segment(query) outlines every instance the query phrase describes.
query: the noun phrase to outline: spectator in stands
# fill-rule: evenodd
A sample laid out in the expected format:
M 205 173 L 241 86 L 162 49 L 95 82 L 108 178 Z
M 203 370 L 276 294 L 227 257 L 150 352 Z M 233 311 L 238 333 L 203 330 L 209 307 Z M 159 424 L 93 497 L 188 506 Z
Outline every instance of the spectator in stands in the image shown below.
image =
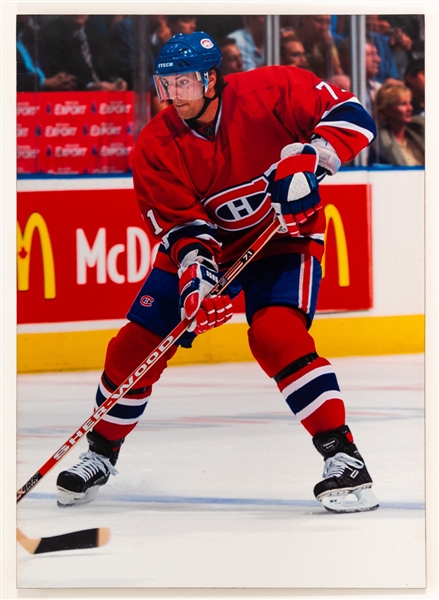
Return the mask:
M 410 61 L 411 51 L 413 44 L 413 40 L 400 28 L 392 28 L 389 37 L 389 43 L 399 75 L 399 79 L 403 80 L 406 67 Z
M 220 50 L 222 54 L 221 70 L 223 75 L 227 75 L 231 73 L 243 72 L 243 62 L 240 50 L 236 44 L 234 38 L 226 37 L 219 41 L 218 44 Z
M 124 15 L 89 15 L 85 27 L 89 42 L 92 46 L 93 57 L 98 61 L 101 59 L 104 53 L 108 39 L 114 25 L 124 18 Z
M 376 79 L 380 84 L 389 79 L 401 79 L 399 74 L 389 41 L 389 36 L 382 34 L 383 25 L 378 16 L 379 15 L 366 15 L 366 24 L 367 34 L 372 40 L 377 49 L 380 59 L 380 67 Z
M 304 46 L 310 70 L 322 79 L 327 81 L 335 75 L 343 74 L 336 46 L 331 34 L 331 15 L 306 15 L 298 17 L 298 25 L 296 29 L 296 34 Z
M 234 38 L 241 54 L 243 62 L 243 70 L 246 71 L 263 66 L 265 59 L 265 15 L 246 15 L 244 18 L 244 28 L 236 30 L 230 33 L 228 37 Z
M 41 56 L 41 51 L 38 43 L 39 29 L 32 16 L 26 15 L 17 15 L 17 26 L 16 30 L 17 34 L 16 45 L 17 81 L 17 92 L 36 91 L 48 91 L 71 90 L 75 89 L 76 85 L 76 79 L 74 76 L 62 71 L 55 73 L 50 77 L 47 76 L 44 61 Z
M 157 57 L 160 50 L 165 43 L 174 35 L 179 33 L 188 34 L 192 33 L 196 30 L 197 24 L 196 16 L 191 15 L 148 15 L 151 43 L 154 57 Z
M 172 36 L 171 30 L 168 24 L 168 17 L 165 15 L 149 15 L 148 19 L 149 19 L 150 36 L 152 49 L 155 58 L 156 58 L 161 48 Z
M 93 36 L 87 34 L 87 22 L 90 15 L 61 15 L 44 26 L 41 31 L 41 39 L 43 50 L 47 59 L 48 76 L 52 76 L 59 72 L 66 72 L 76 77 L 76 90 L 110 91 L 123 91 L 127 89 L 127 82 L 121 79 L 117 81 L 107 81 L 102 79 L 102 69 L 98 62 L 101 49 L 94 43 Z
M 382 25 L 386 29 L 381 32 L 389 37 L 389 42 L 398 70 L 401 80 L 403 80 L 406 69 L 409 63 L 418 58 L 424 58 L 423 23 L 423 15 L 380 15 L 379 20 Z
M 134 34 L 134 25 L 132 17 L 126 16 L 122 16 L 121 18 L 114 21 L 110 29 L 107 42 L 102 57 L 101 64 L 103 72 L 103 76 L 110 81 L 122 80 L 127 82 L 127 89 L 133 89 L 134 71 L 134 55 L 135 51 Z M 150 59 L 152 61 L 152 53 Z
M 351 91 L 351 81 L 350 76 L 344 73 L 336 75 L 334 75 L 327 81 L 346 91 Z
M 408 64 L 405 72 L 404 79 L 405 85 L 412 91 L 412 97 L 413 115 L 425 116 L 425 70 L 424 59 L 416 59 Z
M 423 117 L 413 117 L 413 109 L 411 103 L 411 91 L 403 85 L 390 83 L 382 85 L 377 94 L 378 136 L 371 148 L 370 163 L 388 164 L 400 166 L 415 166 L 424 165 L 425 159 L 425 121 Z
M 370 40 L 366 40 L 365 51 L 366 88 L 367 93 L 366 104 L 366 108 L 370 114 L 374 114 L 377 93 L 382 84 L 377 79 L 380 67 L 381 59 L 379 55 L 378 50 L 371 38 Z
M 306 69 L 309 69 L 309 65 L 303 44 L 297 37 L 295 32 L 286 30 L 288 31 L 281 32 L 280 47 L 280 61 L 281 65 L 288 65 Z
M 179 33 L 186 34 L 190 34 L 194 32 L 197 28 L 197 21 L 195 16 L 191 15 L 168 15 L 167 18 L 167 23 L 169 27 L 171 33 L 171 37 Z
M 365 107 L 374 118 L 376 117 L 375 106 L 376 95 L 382 84 L 377 79 L 380 67 L 381 61 L 377 48 L 374 43 L 374 37 L 367 35 L 365 45 L 365 63 L 366 85 L 366 96 Z M 339 55 L 343 71 L 351 76 L 351 42 L 350 38 L 345 38 L 339 48 Z
M 331 32 L 334 42 L 338 48 L 345 38 L 350 35 L 350 15 L 333 15 L 332 17 Z
M 127 81 L 128 89 L 133 89 L 134 63 L 134 24 L 133 17 L 123 16 L 113 23 L 110 31 L 108 40 L 104 54 L 105 58 L 105 67 L 104 71 L 111 79 L 120 78 Z M 173 35 L 177 33 L 192 33 L 196 27 L 196 17 L 187 15 L 150 15 L 148 19 L 151 31 L 150 35 L 152 50 L 148 60 L 152 63 L 162 45 Z

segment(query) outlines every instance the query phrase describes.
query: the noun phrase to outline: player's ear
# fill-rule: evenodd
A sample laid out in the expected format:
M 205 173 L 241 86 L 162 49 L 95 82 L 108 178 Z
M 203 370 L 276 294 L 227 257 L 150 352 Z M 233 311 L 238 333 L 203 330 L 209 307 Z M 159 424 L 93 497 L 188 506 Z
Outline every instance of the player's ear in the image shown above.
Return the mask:
M 215 86 L 217 81 L 217 77 L 216 73 L 214 69 L 210 69 L 209 71 L 208 80 L 209 82 L 207 91 L 205 95 L 207 97 L 213 97 L 215 94 Z

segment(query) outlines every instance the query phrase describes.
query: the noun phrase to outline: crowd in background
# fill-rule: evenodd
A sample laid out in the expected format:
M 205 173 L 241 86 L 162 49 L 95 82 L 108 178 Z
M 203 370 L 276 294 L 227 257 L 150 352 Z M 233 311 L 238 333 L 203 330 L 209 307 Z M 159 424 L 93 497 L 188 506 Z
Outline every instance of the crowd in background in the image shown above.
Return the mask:
M 135 89 L 136 32 L 135 16 L 117 15 L 17 15 L 17 91 L 122 91 Z M 424 27 L 423 15 L 366 15 L 366 40 L 365 47 L 366 107 L 377 123 L 379 134 L 369 150 L 369 163 L 413 166 L 424 165 L 425 114 Z M 280 17 L 280 64 L 308 70 L 324 80 L 346 90 L 352 90 L 350 17 L 326 15 L 289 15 Z M 217 42 L 223 55 L 222 68 L 224 75 L 259 68 L 265 65 L 265 15 L 150 15 L 147 20 L 149 37 L 147 64 L 152 65 L 164 43 L 177 33 L 190 33 L 196 30 L 207 31 Z M 155 114 L 164 107 L 158 103 L 151 88 L 151 114 Z

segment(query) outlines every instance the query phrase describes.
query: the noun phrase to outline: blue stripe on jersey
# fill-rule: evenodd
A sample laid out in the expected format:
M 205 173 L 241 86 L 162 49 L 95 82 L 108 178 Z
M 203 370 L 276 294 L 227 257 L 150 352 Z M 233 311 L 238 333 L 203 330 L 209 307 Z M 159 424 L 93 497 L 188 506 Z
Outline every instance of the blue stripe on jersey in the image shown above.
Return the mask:
M 325 113 L 319 123 L 319 125 L 324 125 L 329 126 L 337 124 L 337 127 L 343 127 L 344 122 L 348 128 L 351 129 L 355 126 L 364 131 L 370 132 L 367 137 L 370 138 L 370 143 L 376 137 L 377 133 L 375 122 L 369 114 L 357 100 L 352 101 L 347 101 L 336 106 Z
M 107 414 L 112 417 L 124 420 L 136 420 L 141 417 L 148 403 L 148 399 L 142 398 L 136 401 L 132 399 L 128 400 L 129 404 L 124 404 L 124 397 L 118 401 L 118 403 L 110 409 Z M 97 407 L 102 405 L 106 398 L 102 393 L 99 387 L 96 394 L 96 403 Z
M 216 237 L 217 229 L 216 225 L 201 220 L 189 223 L 171 229 L 163 238 L 163 244 L 166 250 L 168 250 L 178 241 L 183 238 L 195 238 L 219 245 L 219 242 L 216 241 Z
M 340 391 L 335 373 L 327 373 L 319 376 L 305 384 L 301 387 L 290 394 L 286 400 L 287 403 L 294 414 L 298 413 L 315 401 L 319 396 L 326 392 L 335 390 Z

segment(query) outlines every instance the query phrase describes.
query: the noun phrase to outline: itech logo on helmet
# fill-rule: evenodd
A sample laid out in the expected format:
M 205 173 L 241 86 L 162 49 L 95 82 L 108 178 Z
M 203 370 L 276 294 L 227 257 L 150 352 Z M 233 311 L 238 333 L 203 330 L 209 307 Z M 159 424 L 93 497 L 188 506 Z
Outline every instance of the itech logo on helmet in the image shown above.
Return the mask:
M 213 46 L 213 44 L 211 40 L 207 38 L 203 38 L 200 42 L 201 45 L 206 49 L 211 49 Z
M 167 62 L 163 63 L 159 63 L 157 66 L 158 68 L 162 68 L 171 67 L 173 66 L 173 62 Z

